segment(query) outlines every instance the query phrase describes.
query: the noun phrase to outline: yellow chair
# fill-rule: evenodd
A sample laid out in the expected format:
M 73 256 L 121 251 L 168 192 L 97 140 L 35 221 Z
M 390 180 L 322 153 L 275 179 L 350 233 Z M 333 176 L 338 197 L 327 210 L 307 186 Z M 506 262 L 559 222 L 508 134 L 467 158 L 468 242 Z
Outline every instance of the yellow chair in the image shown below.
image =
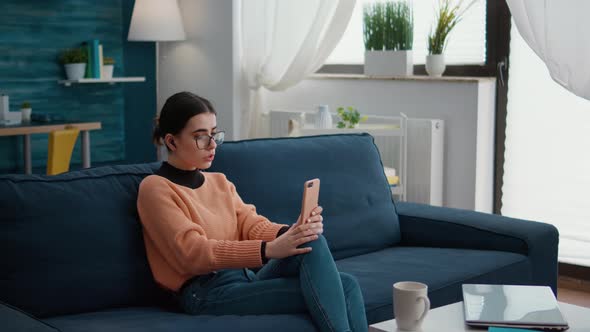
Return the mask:
M 66 172 L 69 170 L 70 162 L 76 140 L 79 134 L 79 129 L 73 128 L 52 131 L 49 135 L 47 170 L 47 175 L 54 175 Z

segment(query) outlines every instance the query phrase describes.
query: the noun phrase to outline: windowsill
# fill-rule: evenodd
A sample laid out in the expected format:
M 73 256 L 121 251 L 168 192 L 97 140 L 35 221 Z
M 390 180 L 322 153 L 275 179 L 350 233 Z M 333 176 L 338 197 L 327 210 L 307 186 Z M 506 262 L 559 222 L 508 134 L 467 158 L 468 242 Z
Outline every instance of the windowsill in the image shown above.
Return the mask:
M 371 80 L 388 80 L 411 81 L 451 82 L 474 83 L 496 81 L 496 77 L 468 77 L 450 76 L 434 77 L 423 75 L 402 76 L 382 77 L 368 76 L 361 74 L 336 74 L 314 73 L 307 78 L 312 79 L 348 79 Z

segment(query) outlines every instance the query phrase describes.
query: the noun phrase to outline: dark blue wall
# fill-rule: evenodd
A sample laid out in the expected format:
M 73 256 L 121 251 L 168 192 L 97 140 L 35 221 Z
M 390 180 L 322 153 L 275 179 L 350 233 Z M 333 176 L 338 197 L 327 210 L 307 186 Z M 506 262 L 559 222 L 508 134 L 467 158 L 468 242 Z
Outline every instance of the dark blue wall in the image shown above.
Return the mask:
M 154 78 L 155 44 L 130 42 L 126 40 L 134 0 L 49 0 L 45 1 L 31 0 L 2 0 L 0 4 L 0 91 L 10 96 L 11 111 L 17 111 L 24 100 L 31 102 L 34 113 L 58 114 L 72 120 L 89 121 L 101 121 L 103 129 L 91 132 L 92 163 L 97 164 L 150 161 L 155 159 L 155 153 L 149 139 L 151 124 L 156 106 Z M 65 78 L 65 74 L 57 59 L 61 50 L 76 46 L 88 39 L 99 39 L 103 45 L 104 54 L 116 60 L 114 76 L 146 76 L 146 83 L 105 84 L 85 84 L 66 87 L 57 84 L 57 80 Z M 22 172 L 23 166 L 21 137 L 0 137 L 0 172 Z M 47 154 L 47 134 L 32 135 L 33 165 L 36 171 L 45 169 Z M 72 159 L 72 169 L 78 168 L 80 164 L 80 143 L 77 142 Z
M 125 61 L 124 65 L 127 76 L 146 76 L 146 82 L 138 85 L 128 84 L 124 86 L 125 110 L 126 156 L 126 162 L 131 163 L 156 161 L 156 151 L 151 141 L 151 133 L 157 105 L 155 79 L 155 42 L 124 42 Z M 133 8 L 134 0 L 123 0 L 122 6 L 123 26 L 124 26 L 122 39 L 126 41 Z

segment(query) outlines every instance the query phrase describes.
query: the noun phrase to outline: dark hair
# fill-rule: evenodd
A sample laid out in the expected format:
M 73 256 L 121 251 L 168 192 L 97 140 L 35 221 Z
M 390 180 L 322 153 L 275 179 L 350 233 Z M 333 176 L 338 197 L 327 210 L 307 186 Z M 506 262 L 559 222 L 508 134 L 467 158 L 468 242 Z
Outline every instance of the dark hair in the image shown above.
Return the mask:
M 159 118 L 156 118 L 153 133 L 153 142 L 158 145 L 162 144 L 161 139 L 168 133 L 175 135 L 179 133 L 185 126 L 188 121 L 194 116 L 203 113 L 212 113 L 216 115 L 216 111 L 208 100 L 190 92 L 184 92 L 177 93 L 169 97 L 162 108 Z

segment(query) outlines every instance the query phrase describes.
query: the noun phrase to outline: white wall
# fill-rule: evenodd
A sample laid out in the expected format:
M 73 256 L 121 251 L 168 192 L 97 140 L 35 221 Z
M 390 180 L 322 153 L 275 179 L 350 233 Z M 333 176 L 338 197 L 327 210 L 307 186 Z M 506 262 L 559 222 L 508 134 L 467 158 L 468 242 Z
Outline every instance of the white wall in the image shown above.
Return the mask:
M 446 206 L 484 211 L 491 211 L 493 188 L 493 135 L 494 81 L 489 79 L 447 80 L 382 80 L 360 79 L 322 79 L 312 78 L 304 81 L 285 92 L 265 93 L 268 109 L 311 109 L 320 104 L 329 104 L 333 111 L 339 106 L 353 105 L 366 113 L 380 115 L 398 115 L 401 111 L 412 117 L 437 118 L 445 120 L 446 129 L 445 138 L 444 202 Z M 188 40 L 179 42 L 160 43 L 158 104 L 159 110 L 168 96 L 185 89 L 210 99 L 218 111 L 218 125 L 226 130 L 228 139 L 239 138 L 241 106 L 248 103 L 248 92 L 240 86 L 238 43 L 239 9 L 236 0 L 179 0 Z M 476 172 L 479 176 L 476 185 Z
M 209 99 L 213 104 L 218 114 L 218 126 L 226 131 L 227 139 L 233 139 L 238 127 L 239 113 L 234 113 L 234 109 L 240 102 L 240 94 L 237 90 L 238 70 L 237 34 L 235 15 L 235 1 L 227 0 L 180 0 L 179 3 L 187 37 L 186 41 L 160 43 L 158 110 L 162 106 L 167 98 L 174 93 L 182 91 L 189 91 Z
M 310 110 L 321 104 L 328 104 L 333 112 L 339 106 L 356 106 L 361 113 L 380 115 L 397 115 L 401 112 L 416 118 L 436 118 L 445 120 L 444 190 L 444 206 L 491 212 L 493 201 L 493 172 L 494 94 L 495 81 L 490 79 L 444 80 L 392 80 L 345 78 L 310 78 L 284 92 L 265 92 L 267 110 Z M 477 196 L 476 192 L 476 170 L 479 175 L 486 178 L 477 181 Z M 481 133 L 478 138 L 478 125 Z M 478 156 L 478 143 L 480 152 Z

